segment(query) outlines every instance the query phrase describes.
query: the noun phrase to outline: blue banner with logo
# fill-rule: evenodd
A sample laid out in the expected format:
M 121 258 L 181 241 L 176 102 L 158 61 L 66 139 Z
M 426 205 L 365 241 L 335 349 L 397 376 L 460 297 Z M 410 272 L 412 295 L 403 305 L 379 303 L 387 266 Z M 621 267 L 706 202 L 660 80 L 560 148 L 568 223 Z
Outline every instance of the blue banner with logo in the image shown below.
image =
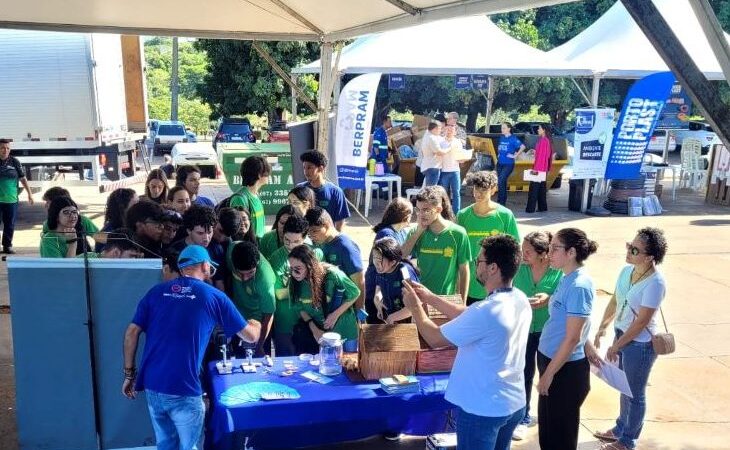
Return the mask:
M 487 89 L 488 87 L 488 75 L 483 75 L 477 74 L 472 76 L 472 87 L 475 89 Z
M 455 77 L 455 82 L 454 87 L 461 90 L 466 89 L 471 89 L 471 75 L 467 74 L 456 74 Z
M 666 101 L 656 128 L 659 129 L 689 129 L 689 119 L 692 109 L 692 102 L 688 94 L 681 84 L 677 82 L 673 85 L 669 98 Z
M 389 74 L 388 83 L 388 88 L 391 90 L 400 90 L 405 89 L 405 74 Z
M 614 131 L 614 137 L 609 155 L 605 176 L 606 179 L 638 179 L 644 154 L 660 116 L 662 110 L 676 80 L 672 72 L 660 72 L 643 78 L 634 83 L 625 98 L 619 119 Z

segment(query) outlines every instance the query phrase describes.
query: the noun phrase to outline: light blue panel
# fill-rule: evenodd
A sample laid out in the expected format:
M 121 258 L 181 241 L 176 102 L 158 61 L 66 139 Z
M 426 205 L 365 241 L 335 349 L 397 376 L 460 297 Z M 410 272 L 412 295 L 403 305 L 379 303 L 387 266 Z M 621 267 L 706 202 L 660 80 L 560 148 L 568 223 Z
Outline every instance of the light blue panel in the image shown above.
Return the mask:
M 64 260 L 8 258 L 8 272 L 15 365 L 17 422 L 20 448 L 24 450 L 58 449 L 79 450 L 96 449 L 96 442 L 88 338 L 84 293 L 83 272 Z M 45 264 L 51 261 L 59 261 L 61 264 Z

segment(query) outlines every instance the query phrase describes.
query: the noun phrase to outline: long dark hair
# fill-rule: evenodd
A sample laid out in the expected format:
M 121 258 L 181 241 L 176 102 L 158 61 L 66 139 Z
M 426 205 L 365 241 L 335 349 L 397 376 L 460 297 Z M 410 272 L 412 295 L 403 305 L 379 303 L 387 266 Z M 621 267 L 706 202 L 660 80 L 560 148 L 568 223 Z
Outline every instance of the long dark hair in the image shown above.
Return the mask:
M 412 215 L 413 211 L 413 207 L 409 201 L 399 197 L 392 200 L 387 206 L 380 223 L 373 227 L 373 231 L 377 233 L 383 229 L 399 223 L 405 222 L 408 217 Z
M 124 228 L 125 222 L 126 212 L 129 206 L 130 201 L 136 196 L 136 192 L 132 189 L 128 188 L 120 188 L 113 191 L 109 196 L 107 200 L 105 214 L 105 226 L 108 229 Z
M 246 241 L 251 242 L 258 245 L 258 240 L 254 231 L 254 225 L 251 218 L 251 214 L 247 210 L 243 209 L 236 209 L 241 214 L 247 216 L 249 223 L 249 227 L 248 231 L 244 233 L 240 231 L 234 236 L 231 238 L 235 241 Z
M 552 132 L 549 127 L 543 124 L 539 124 L 538 127 L 544 130 L 544 135 L 548 140 L 552 139 Z
M 314 191 L 310 188 L 306 186 L 296 186 L 290 190 L 287 194 L 293 194 L 299 200 L 303 202 L 306 201 L 310 203 L 310 208 L 316 206 L 316 200 Z
M 281 207 L 277 212 L 271 230 L 278 231 L 278 225 L 280 220 L 283 215 L 298 215 L 297 210 L 291 205 L 288 204 Z
M 403 256 L 402 249 L 395 239 L 391 237 L 385 237 L 374 242 L 372 249 L 372 251 L 378 251 L 383 258 L 396 262 L 396 267 L 400 264 L 407 264 L 418 274 L 420 274 L 416 268 L 408 259 Z
M 145 194 L 148 199 L 154 201 L 158 203 L 164 203 L 167 199 L 168 194 L 169 190 L 167 177 L 164 172 L 160 169 L 154 169 L 150 171 L 145 183 Z M 153 180 L 158 180 L 162 182 L 164 186 L 162 193 L 158 198 L 153 198 L 149 188 L 149 183 Z
M 77 204 L 69 197 L 61 196 L 53 199 L 50 204 L 48 209 L 47 216 L 48 230 L 55 231 L 58 226 L 58 218 L 60 213 L 63 209 L 67 207 L 72 206 L 78 209 Z M 80 221 L 80 217 L 77 221 L 77 225 Z
M 314 307 L 319 308 L 322 306 L 324 297 L 324 284 L 326 272 L 326 267 L 318 261 L 314 253 L 308 245 L 300 245 L 292 249 L 289 254 L 289 258 L 297 259 L 302 262 L 307 269 L 307 280 L 309 283 L 312 296 L 312 303 Z M 290 288 L 291 298 L 296 300 L 300 299 L 302 287 L 302 283 L 291 277 L 290 282 Z

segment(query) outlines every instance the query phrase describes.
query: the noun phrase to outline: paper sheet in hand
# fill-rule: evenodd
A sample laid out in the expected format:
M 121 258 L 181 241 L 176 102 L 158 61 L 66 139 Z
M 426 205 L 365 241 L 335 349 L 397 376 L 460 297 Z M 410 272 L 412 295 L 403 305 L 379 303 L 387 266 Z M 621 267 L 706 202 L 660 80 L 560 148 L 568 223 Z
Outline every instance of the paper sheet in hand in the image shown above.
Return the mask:
M 546 181 L 546 177 L 547 173 L 545 172 L 540 172 L 529 169 L 525 169 L 523 173 L 523 177 L 524 181 L 541 182 Z
M 591 364 L 590 368 L 592 373 L 605 382 L 611 387 L 617 390 L 621 393 L 633 399 L 633 397 L 625 372 L 616 366 L 605 361 L 600 368 Z

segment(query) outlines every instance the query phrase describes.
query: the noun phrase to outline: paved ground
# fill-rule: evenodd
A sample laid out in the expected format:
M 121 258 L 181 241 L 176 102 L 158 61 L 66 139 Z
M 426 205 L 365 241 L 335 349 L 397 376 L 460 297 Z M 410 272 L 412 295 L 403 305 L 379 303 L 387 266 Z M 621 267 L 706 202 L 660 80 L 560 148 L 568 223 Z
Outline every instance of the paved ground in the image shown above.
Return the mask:
M 631 239 L 639 227 L 650 225 L 662 227 L 668 235 L 670 251 L 662 268 L 670 284 L 665 307 L 668 322 L 678 341 L 678 351 L 673 355 L 660 358 L 654 368 L 648 390 L 648 414 L 639 449 L 685 450 L 730 449 L 730 347 L 730 309 L 726 305 L 730 283 L 730 209 L 704 205 L 701 195 L 680 191 L 676 202 L 664 200 L 665 214 L 657 217 L 630 218 L 626 217 L 594 218 L 567 211 L 567 185 L 560 191 L 550 191 L 548 200 L 551 210 L 548 214 L 529 216 L 521 212 L 527 199 L 525 194 L 510 195 L 510 205 L 517 213 L 521 234 L 540 228 L 556 231 L 565 226 L 579 226 L 600 243 L 599 252 L 590 259 L 587 265 L 601 290 L 612 291 L 617 274 L 622 265 L 625 251 L 624 242 Z M 15 417 L 12 340 L 10 336 L 10 317 L 6 310 L 0 309 L 0 449 L 14 450 L 17 446 Z M 609 427 L 617 414 L 618 396 L 594 377 L 591 392 L 582 410 L 581 449 L 597 449 L 596 441 L 591 436 L 592 431 Z M 37 255 L 40 224 L 44 216 L 43 206 L 23 203 L 15 241 L 16 249 L 26 255 Z M 394 444 L 375 438 L 369 440 L 327 447 L 331 449 L 423 449 L 423 438 L 410 438 Z M 101 222 L 105 197 L 88 188 L 73 188 L 72 193 L 84 212 L 97 222 Z M 348 232 L 364 248 L 368 248 L 373 236 L 363 219 L 356 217 L 348 224 Z M 227 187 L 220 182 L 206 182 L 205 193 L 220 200 L 228 194 Z M 8 304 L 6 269 L 4 261 L 0 265 L 0 308 Z M 527 441 L 513 446 L 520 450 L 537 449 L 536 428 L 532 428 Z M 595 306 L 594 322 L 598 320 L 609 298 L 602 295 Z M 371 221 L 379 220 L 383 203 L 370 216 Z

